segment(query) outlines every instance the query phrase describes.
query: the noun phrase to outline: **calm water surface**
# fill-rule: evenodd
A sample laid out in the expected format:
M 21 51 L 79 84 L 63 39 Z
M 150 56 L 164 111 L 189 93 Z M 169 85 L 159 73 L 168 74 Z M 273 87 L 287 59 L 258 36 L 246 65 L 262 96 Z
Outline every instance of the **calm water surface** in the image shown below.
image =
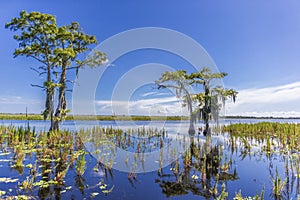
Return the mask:
M 65 186 L 73 186 L 68 192 L 59 192 L 64 189 L 57 190 L 52 190 L 47 193 L 43 194 L 38 190 L 33 190 L 30 194 L 39 198 L 80 199 L 133 199 L 213 199 L 213 196 L 207 194 L 207 187 L 213 187 L 217 179 L 217 188 L 220 193 L 223 183 L 229 194 L 229 199 L 233 198 L 237 192 L 241 191 L 244 196 L 253 196 L 265 189 L 265 199 L 273 199 L 272 195 L 272 184 L 270 176 L 274 176 L 277 167 L 280 177 L 289 176 L 288 183 L 285 188 L 286 192 L 285 199 L 298 199 L 300 186 L 299 179 L 290 174 L 289 169 L 286 169 L 287 157 L 274 154 L 270 156 L 266 155 L 257 148 L 253 147 L 250 152 L 245 153 L 245 149 L 237 147 L 233 150 L 228 141 L 227 137 L 221 136 L 212 136 L 206 151 L 208 159 L 212 155 L 221 156 L 221 162 L 216 165 L 217 173 L 213 169 L 206 169 L 205 173 L 202 168 L 192 167 L 188 169 L 183 167 L 184 158 L 179 159 L 177 163 L 181 171 L 182 181 L 178 183 L 178 174 L 174 173 L 176 162 L 166 166 L 163 169 L 145 173 L 139 173 L 133 177 L 129 177 L 129 173 L 113 169 L 109 170 L 103 166 L 96 172 L 93 168 L 97 166 L 98 160 L 92 153 L 85 156 L 87 169 L 83 176 L 83 180 L 78 180 L 74 169 L 71 169 L 67 172 Z M 150 122 L 146 121 L 130 122 L 98 121 L 67 121 L 63 123 L 62 128 L 74 131 L 83 128 L 90 128 L 96 125 L 99 125 L 107 127 L 112 126 L 124 129 L 132 127 L 156 127 L 159 129 L 165 128 L 171 135 L 187 130 L 189 123 L 185 121 Z M 24 168 L 24 171 L 21 173 L 9 167 L 9 163 L 2 160 L 10 159 L 12 155 L 1 155 L 2 162 L 0 162 L 0 178 L 5 177 L 18 178 L 21 183 L 29 173 L 29 169 Z M 187 151 L 193 150 L 191 163 L 196 165 L 198 161 L 200 167 L 205 163 L 202 158 L 198 160 L 196 155 L 201 154 L 206 144 L 206 138 L 200 135 L 195 137 L 197 147 L 188 147 Z M 16 183 L 0 183 L 0 190 L 10 191 L 10 195 L 15 195 L 25 193 L 19 190 Z M 29 125 L 39 131 L 49 129 L 49 122 L 45 121 L 30 121 Z M 263 120 L 258 119 L 225 119 L 222 124 L 239 123 L 255 123 Z M 12 120 L 2 120 L 0 123 L 4 125 L 24 126 L 28 125 L 28 121 Z M 102 193 L 97 184 L 102 180 L 106 183 L 108 189 L 113 188 L 109 194 Z M 279 122 L 300 123 L 300 120 L 288 119 L 269 119 L 264 121 Z M 32 163 L 34 157 L 26 156 L 24 164 Z M 229 163 L 226 170 L 219 170 L 224 164 Z M 83 184 L 85 189 L 79 189 L 79 184 Z M 91 193 L 99 193 L 96 197 L 92 197 Z

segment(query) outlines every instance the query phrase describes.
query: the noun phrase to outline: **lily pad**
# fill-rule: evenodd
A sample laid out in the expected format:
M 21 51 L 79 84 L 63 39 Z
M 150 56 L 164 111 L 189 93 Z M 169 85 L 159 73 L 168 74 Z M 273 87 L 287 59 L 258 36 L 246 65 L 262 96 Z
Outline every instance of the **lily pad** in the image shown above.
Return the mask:
M 0 159 L 0 162 L 10 162 L 12 160 L 6 159 Z
M 0 196 L 7 194 L 6 193 L 6 191 L 4 191 L 0 190 Z
M 18 181 L 20 179 L 15 179 L 2 177 L 0 179 L 0 183 L 13 183 Z
M 100 194 L 98 192 L 94 192 L 90 195 L 93 197 L 97 196 L 98 195 Z
M 5 153 L 0 153 L 0 156 L 3 156 L 11 154 L 11 152 L 3 152 Z
M 69 186 L 64 189 L 69 190 L 72 188 L 72 187 L 73 186 Z
M 198 176 L 194 174 L 193 176 L 192 174 L 192 179 L 196 180 L 199 179 L 199 176 Z
M 28 164 L 24 167 L 31 169 L 33 166 L 32 164 Z

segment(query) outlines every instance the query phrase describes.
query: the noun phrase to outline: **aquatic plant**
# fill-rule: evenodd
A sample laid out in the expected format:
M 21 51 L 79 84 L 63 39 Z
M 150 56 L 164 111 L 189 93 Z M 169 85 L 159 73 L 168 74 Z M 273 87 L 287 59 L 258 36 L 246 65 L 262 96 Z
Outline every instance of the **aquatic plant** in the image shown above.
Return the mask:
M 25 180 L 12 179 L 10 178 L 0 180 L 13 183 L 19 181 L 18 185 L 19 189 L 27 191 L 28 190 L 39 190 L 40 197 L 46 198 L 48 195 L 52 194 L 52 190 L 57 190 L 57 188 L 63 187 L 65 183 L 65 177 L 71 166 L 80 166 L 78 169 L 79 174 L 83 175 L 84 164 L 80 156 L 85 154 L 84 146 L 80 143 L 76 143 L 76 135 L 69 131 L 49 132 L 51 133 L 43 132 L 36 134 L 34 129 L 9 126 L 8 127 L 0 126 L 0 137 L 2 141 L 1 147 L 6 146 L 5 149 L 8 152 L 2 152 L 0 156 L 10 156 L 11 152 L 13 152 L 13 157 L 9 159 L 6 159 L 9 164 L 9 166 L 19 171 L 19 173 L 28 173 Z M 24 164 L 24 159 L 28 156 L 36 162 Z
M 27 190 L 32 190 L 34 185 L 33 186 L 34 182 L 34 178 L 32 176 L 31 179 L 28 175 L 25 180 L 21 183 L 18 184 L 20 189 Z
M 275 177 L 272 177 L 271 175 L 272 184 L 273 184 L 272 188 L 272 192 L 274 196 L 276 199 L 280 199 L 282 197 L 282 193 L 284 188 L 287 183 L 287 178 L 284 180 L 279 176 L 277 168 L 276 167 L 276 172 Z
M 264 149 L 269 155 L 275 151 L 281 151 L 280 153 L 296 152 L 300 152 L 300 145 L 296 145 L 300 143 L 300 124 L 290 123 L 266 122 L 259 122 L 261 123 L 247 124 L 244 123 L 230 124 L 222 127 L 222 134 L 228 133 L 230 135 L 230 139 L 237 138 L 243 138 L 249 142 L 256 141 L 259 143 L 264 145 Z M 244 145 L 249 146 L 246 142 Z
M 253 196 L 249 196 L 243 197 L 241 190 L 237 193 L 236 194 L 234 198 L 232 199 L 235 200 L 264 200 L 264 189 L 262 190 L 260 195 L 258 194 L 256 194 L 256 195 L 252 197 Z
M 78 158 L 76 162 L 76 171 L 78 176 L 82 176 L 84 173 L 86 169 L 85 153 L 83 152 Z
M 226 192 L 226 187 L 224 183 L 223 182 L 222 187 L 220 195 L 215 199 L 220 200 L 226 200 L 228 196 L 228 192 Z

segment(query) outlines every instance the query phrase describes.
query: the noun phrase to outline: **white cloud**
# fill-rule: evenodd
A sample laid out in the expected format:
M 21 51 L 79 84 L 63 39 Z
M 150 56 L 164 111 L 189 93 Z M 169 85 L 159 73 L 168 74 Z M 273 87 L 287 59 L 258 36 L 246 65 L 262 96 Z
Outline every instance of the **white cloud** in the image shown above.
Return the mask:
M 226 115 L 233 115 L 256 116 L 262 116 L 285 117 L 300 117 L 300 82 L 295 82 L 288 84 L 279 86 L 260 88 L 247 89 L 239 91 L 237 101 L 235 104 L 231 102 L 227 102 L 226 109 Z
M 170 93 L 166 93 L 156 91 L 154 92 L 143 93 L 141 96 L 141 97 L 156 96 L 164 96 L 172 94 Z
M 147 92 L 149 93 L 145 93 L 140 96 L 144 97 L 154 95 L 158 94 L 156 93 L 158 92 Z
M 258 116 L 289 117 L 300 117 L 300 82 L 296 82 L 294 83 L 271 87 L 245 89 L 237 92 L 239 92 L 236 103 L 229 101 L 226 104 L 226 115 Z M 157 93 L 156 91 L 147 93 L 141 95 L 142 99 L 133 101 L 120 101 L 100 100 L 95 102 L 96 113 L 109 115 L 113 114 L 138 115 L 188 115 L 187 108 L 182 106 L 180 101 L 176 97 L 172 96 L 168 93 Z M 24 113 L 27 107 L 29 113 L 40 113 L 43 109 L 44 103 L 43 99 L 23 97 L 18 95 L 0 95 L 0 112 L 9 113 L 17 113 L 21 112 Z M 81 106 L 82 110 L 78 114 L 90 114 L 92 113 L 84 110 L 85 106 Z
M 179 100 L 175 97 L 165 97 L 163 98 L 157 98 L 145 99 L 133 101 L 105 101 L 101 100 L 96 102 L 97 114 L 109 114 L 107 115 L 113 114 L 124 115 L 122 114 L 129 115 L 144 115 L 148 116 L 167 115 L 186 115 L 186 108 L 182 108 L 182 105 Z
M 43 103 L 41 100 L 37 99 L 30 99 L 15 95 L 1 95 L 0 98 L 0 113 L 25 113 L 27 107 L 28 112 L 33 113 L 41 113 L 43 107 Z
M 271 87 L 255 88 L 240 90 L 238 96 L 236 103 L 229 101 L 226 104 L 226 115 L 256 116 L 290 117 L 300 117 L 300 82 L 296 82 L 294 83 Z M 187 108 L 183 108 L 181 104 L 176 97 L 166 97 L 160 98 L 158 97 L 160 93 L 152 92 L 141 95 L 144 97 L 153 97 L 151 98 L 133 101 L 96 101 L 97 114 L 113 114 L 111 113 L 119 114 L 132 115 L 136 114 L 143 115 L 188 115 Z

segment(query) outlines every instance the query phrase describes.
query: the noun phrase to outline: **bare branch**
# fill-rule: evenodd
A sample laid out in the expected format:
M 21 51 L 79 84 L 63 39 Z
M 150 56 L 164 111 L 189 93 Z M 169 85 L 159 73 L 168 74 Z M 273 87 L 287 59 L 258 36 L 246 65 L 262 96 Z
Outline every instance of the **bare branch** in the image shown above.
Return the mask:
M 32 87 L 37 87 L 45 89 L 47 89 L 43 86 L 38 85 L 34 84 L 31 84 Z
M 38 61 L 42 63 L 44 63 L 46 62 L 42 60 L 35 56 L 31 55 L 29 56 L 31 57 Z
M 30 69 L 34 71 L 39 74 L 41 74 L 39 73 L 41 72 L 36 69 L 32 67 Z

